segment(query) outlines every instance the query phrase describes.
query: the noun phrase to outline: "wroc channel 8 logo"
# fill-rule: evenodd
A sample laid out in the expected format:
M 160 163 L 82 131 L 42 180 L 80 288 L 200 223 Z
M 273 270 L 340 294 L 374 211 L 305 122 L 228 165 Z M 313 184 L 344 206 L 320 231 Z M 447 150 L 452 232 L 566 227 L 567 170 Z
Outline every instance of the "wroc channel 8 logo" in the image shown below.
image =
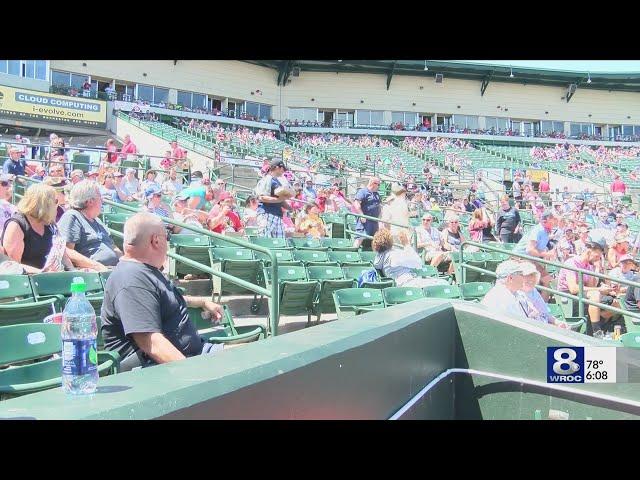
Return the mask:
M 547 347 L 547 383 L 584 383 L 584 347 Z

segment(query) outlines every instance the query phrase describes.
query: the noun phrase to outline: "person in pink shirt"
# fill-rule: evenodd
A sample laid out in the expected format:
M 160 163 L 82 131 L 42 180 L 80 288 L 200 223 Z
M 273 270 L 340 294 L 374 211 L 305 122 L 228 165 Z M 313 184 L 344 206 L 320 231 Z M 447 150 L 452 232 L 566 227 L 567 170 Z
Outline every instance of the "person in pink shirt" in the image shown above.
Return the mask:
M 610 186 L 610 190 L 613 197 L 621 197 L 625 194 L 626 190 L 626 186 L 620 177 L 620 175 L 616 174 L 614 180 Z
M 185 150 L 178 146 L 177 141 L 176 142 L 175 140 L 170 143 L 171 147 L 171 156 L 175 161 L 186 159 L 187 155 L 187 153 Z
M 137 154 L 137 148 L 135 144 L 131 140 L 130 135 L 126 134 L 124 137 L 124 142 L 120 152 L 120 156 L 121 160 L 126 160 L 127 155 L 133 155 Z
M 550 192 L 550 185 L 548 181 L 544 178 L 539 182 L 539 192 Z

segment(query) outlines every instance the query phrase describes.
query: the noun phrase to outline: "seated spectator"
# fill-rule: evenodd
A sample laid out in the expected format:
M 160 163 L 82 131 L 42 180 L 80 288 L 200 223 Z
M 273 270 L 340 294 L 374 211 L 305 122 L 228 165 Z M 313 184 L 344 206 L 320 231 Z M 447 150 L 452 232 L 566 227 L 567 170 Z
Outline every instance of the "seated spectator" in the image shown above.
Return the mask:
M 68 249 L 74 250 L 87 258 L 90 262 L 80 262 L 77 266 L 95 269 L 99 271 L 108 269 L 106 267 L 116 265 L 122 253 L 114 244 L 106 228 L 99 218 L 102 208 L 102 196 L 99 187 L 93 182 L 84 180 L 72 187 L 69 202 L 71 208 L 64 213 L 59 223 L 60 233 L 65 240 Z M 72 253 L 71 260 L 75 260 Z
M 433 216 L 426 212 L 422 217 L 422 225 L 415 229 L 417 237 L 417 247 L 419 251 L 424 249 L 424 261 L 437 268 L 442 263 L 451 263 L 450 255 L 442 250 L 442 244 L 441 233 L 437 228 L 433 226 Z
M 326 227 L 319 213 L 318 205 L 310 204 L 306 204 L 304 208 L 305 216 L 299 223 L 297 226 L 296 231 L 305 235 L 309 238 L 313 238 L 317 239 L 326 236 Z
M 522 269 L 522 273 L 524 277 L 523 287 L 521 292 L 519 292 L 526 303 L 527 317 L 530 319 L 558 326 L 562 328 L 567 328 L 567 324 L 559 320 L 551 314 L 548 305 L 542 297 L 536 287 L 540 279 L 540 274 L 534 264 L 530 262 L 521 262 Z
M 12 195 L 13 181 L 10 175 L 0 175 L 0 239 L 2 235 L 6 221 L 13 216 L 16 211 L 16 207 L 11 203 Z
M 188 200 L 188 208 L 192 210 L 199 210 L 204 208 L 207 200 L 207 189 L 204 185 L 202 172 L 198 171 L 194 171 L 191 175 L 191 184 L 180 192 L 187 196 Z
M 122 185 L 122 190 L 124 194 L 128 197 L 133 198 L 137 196 L 139 192 L 140 188 L 140 183 L 136 177 L 136 170 L 133 168 L 127 168 L 125 171 L 125 177 L 124 181 Z
M 83 180 L 84 180 L 84 173 L 82 170 L 76 169 L 77 170 L 73 170 L 70 174 L 70 180 L 73 185 L 77 184 L 78 183 Z
M 108 165 L 117 165 L 119 162 L 119 158 L 116 145 L 115 140 L 110 138 L 106 142 L 105 147 L 107 151 L 104 158 L 103 157 L 103 162 Z
M 67 190 L 69 186 L 68 181 L 63 177 L 46 177 L 43 182 L 43 184 L 50 186 L 54 188 L 56 193 L 56 201 L 57 205 L 56 218 L 56 223 L 58 222 L 66 210 L 67 208 L 67 201 L 66 196 Z
M 528 318 L 527 303 L 518 295 L 518 291 L 523 290 L 524 286 L 523 264 L 512 260 L 508 260 L 498 265 L 496 269 L 496 283 L 487 293 L 480 303 L 490 308 L 492 312 L 500 313 L 514 319 L 523 319 Z
M 5 222 L 1 242 L 6 253 L 13 261 L 41 270 L 45 265 L 46 258 L 52 247 L 55 228 L 55 222 L 57 202 L 55 189 L 45 184 L 34 184 L 28 188 L 17 206 L 17 210 L 12 217 Z
M 174 219 L 195 227 L 203 228 L 202 223 L 207 220 L 205 211 L 195 211 L 187 209 L 187 200 L 189 199 L 182 194 L 177 194 L 172 205 Z M 189 229 L 182 229 L 181 234 L 195 234 L 197 233 Z
M 145 367 L 170 362 L 205 353 L 214 353 L 222 348 L 204 342 L 198 334 L 196 327 L 189 318 L 187 307 L 200 308 L 211 316 L 213 324 L 221 319 L 223 312 L 221 306 L 204 297 L 183 296 L 176 286 L 164 276 L 160 270 L 166 262 L 168 247 L 168 235 L 161 220 L 156 216 L 142 212 L 130 217 L 124 225 L 124 255 L 110 276 L 105 287 L 104 300 L 101 312 L 103 337 L 106 349 L 117 351 L 122 359 L 121 368 L 125 372 L 139 366 Z
M 246 227 L 252 226 L 253 227 L 257 227 L 257 211 L 259 203 L 257 198 L 251 194 L 245 201 L 245 205 L 244 216 L 243 220 Z
M 162 217 L 173 219 L 173 213 L 168 205 L 165 204 L 162 200 L 162 190 L 156 185 L 151 185 L 144 193 L 145 195 L 147 211 Z M 173 233 L 178 233 L 181 231 L 181 227 L 171 224 L 165 223 L 166 228 Z
M 218 202 L 211 210 L 209 213 L 207 221 L 207 225 L 211 231 L 218 233 L 231 232 L 244 233 L 244 228 L 238 214 L 235 210 L 235 200 L 232 194 L 228 192 L 221 192 Z
M 610 248 L 608 250 L 607 257 L 609 268 L 615 268 L 619 266 L 620 260 L 622 257 L 628 255 L 630 249 L 629 246 L 629 240 L 627 236 L 623 235 L 616 235 L 612 243 Z
M 4 162 L 3 169 L 3 173 L 17 176 L 20 175 L 24 176 L 26 172 L 27 165 L 25 159 L 20 157 L 22 153 L 21 149 L 15 146 L 10 146 L 8 150 L 9 158 Z
M 403 249 L 394 249 L 393 238 L 389 230 L 385 229 L 380 229 L 374 235 L 372 242 L 372 249 L 377 253 L 373 265 L 377 269 L 382 271 L 385 277 L 391 278 L 395 281 L 397 286 L 416 287 L 422 288 L 426 286 L 442 284 L 447 284 L 446 280 L 430 278 L 420 278 L 413 271 L 422 267 L 422 261 L 419 256 L 411 246 L 409 237 L 405 231 L 399 231 L 398 236 Z
M 40 165 L 35 168 L 35 173 L 30 177 L 35 180 L 42 181 L 46 176 L 46 171 L 45 167 Z
M 114 181 L 114 174 L 109 174 L 104 175 L 104 179 L 100 188 L 100 192 L 103 198 L 103 199 L 112 201 L 117 203 L 121 203 L 122 201 L 126 201 L 127 196 L 116 189 Z
M 169 169 L 169 175 L 167 179 L 162 183 L 162 191 L 167 195 L 173 196 L 182 191 L 184 187 L 181 179 L 177 175 L 175 168 Z
M 603 244 L 591 241 L 586 244 L 586 249 L 582 254 L 570 258 L 563 263 L 572 267 L 595 272 L 598 271 L 598 263 L 601 261 L 604 250 Z M 600 302 L 602 297 L 609 294 L 612 287 L 604 286 L 599 287 L 599 278 L 588 275 L 583 275 L 583 281 L 585 297 L 594 302 Z M 561 292 L 569 293 L 576 296 L 579 292 L 578 277 L 577 272 L 572 271 L 565 269 L 561 269 L 558 274 L 557 289 Z M 604 326 L 601 320 L 608 321 L 612 316 L 612 312 L 608 311 L 603 311 L 598 307 L 589 304 L 588 309 L 588 314 L 593 332 L 604 330 Z M 578 304 L 574 300 L 573 316 L 577 316 L 578 310 Z
M 65 169 L 63 164 L 57 163 L 51 163 L 49 167 L 49 176 L 54 177 L 65 177 Z
M 140 188 L 143 193 L 150 188 L 156 188 L 161 190 L 161 186 L 156 180 L 157 171 L 153 169 L 149 169 L 145 175 L 145 180 L 141 182 Z

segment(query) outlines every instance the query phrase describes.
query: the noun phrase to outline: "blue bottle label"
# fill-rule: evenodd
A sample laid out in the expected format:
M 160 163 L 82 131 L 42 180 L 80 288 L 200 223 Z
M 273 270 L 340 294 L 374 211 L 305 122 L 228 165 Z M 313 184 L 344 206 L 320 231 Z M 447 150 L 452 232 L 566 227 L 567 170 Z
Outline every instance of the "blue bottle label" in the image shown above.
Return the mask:
M 81 375 L 92 374 L 97 371 L 97 346 L 96 339 L 75 339 L 71 340 L 63 340 L 62 352 L 63 375 Z

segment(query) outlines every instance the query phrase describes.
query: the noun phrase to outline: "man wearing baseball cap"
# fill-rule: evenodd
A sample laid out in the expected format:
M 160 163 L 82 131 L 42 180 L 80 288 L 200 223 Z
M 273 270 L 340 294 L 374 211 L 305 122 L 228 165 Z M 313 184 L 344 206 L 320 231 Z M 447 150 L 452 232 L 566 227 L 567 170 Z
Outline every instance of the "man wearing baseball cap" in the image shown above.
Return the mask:
M 570 258 L 565 261 L 564 265 L 588 271 L 596 271 L 596 265 L 601 261 L 604 251 L 604 242 L 590 240 L 585 243 L 586 248 L 582 254 Z M 594 302 L 601 302 L 602 296 L 610 294 L 612 287 L 605 285 L 599 286 L 600 281 L 599 278 L 585 274 L 583 277 L 583 290 L 586 298 Z M 557 289 L 562 292 L 578 295 L 579 291 L 579 281 L 577 272 L 563 268 L 559 271 L 558 276 Z M 587 329 L 588 334 L 592 329 L 593 333 L 603 329 L 603 324 L 601 320 L 606 321 L 612 317 L 612 312 L 608 311 L 603 311 L 598 307 L 589 304 L 588 309 L 588 314 L 591 328 Z M 573 316 L 577 316 L 578 312 L 578 302 L 573 301 Z
M 21 158 L 22 150 L 15 146 L 11 146 L 8 151 L 9 155 L 9 159 L 6 160 L 3 167 L 3 174 L 20 175 L 25 175 L 26 167 L 27 167 L 25 159 Z
M 285 238 L 285 227 L 282 219 L 283 215 L 283 209 L 290 209 L 281 196 L 277 195 L 276 192 L 282 189 L 284 183 L 280 180 L 286 169 L 284 161 L 280 159 L 275 159 L 270 162 L 268 172 L 258 183 L 255 189 L 255 193 L 259 201 L 257 213 L 257 221 L 259 229 L 259 236 L 274 238 Z
M 481 304 L 491 308 L 492 312 L 497 312 L 514 319 L 523 319 L 528 318 L 527 302 L 522 301 L 518 295 L 518 291 L 522 290 L 524 286 L 523 264 L 512 260 L 508 260 L 498 265 L 496 269 L 496 284 L 490 289 L 482 300 Z

